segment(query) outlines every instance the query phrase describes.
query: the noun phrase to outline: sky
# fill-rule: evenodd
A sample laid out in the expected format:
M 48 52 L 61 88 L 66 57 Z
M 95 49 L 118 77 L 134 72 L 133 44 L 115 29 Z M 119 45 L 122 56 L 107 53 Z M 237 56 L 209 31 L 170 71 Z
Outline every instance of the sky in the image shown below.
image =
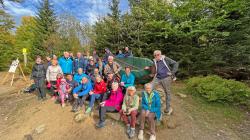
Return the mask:
M 70 14 L 75 16 L 76 18 L 82 22 L 87 23 L 93 24 L 97 21 L 98 17 L 106 15 L 109 11 L 109 4 L 111 0 L 50 0 L 51 4 L 52 4 L 56 14 L 59 15 L 65 13 L 70 13 Z M 42 1 L 40 0 L 24 0 L 20 3 L 17 3 L 7 0 L 4 1 L 5 8 L 7 12 L 8 13 L 14 17 L 16 24 L 16 25 L 20 25 L 22 15 L 23 16 L 35 16 L 37 12 L 37 8 L 39 5 L 39 1 Z M 119 7 L 122 12 L 122 13 L 127 12 L 129 8 L 127 0 L 120 0 L 120 4 Z

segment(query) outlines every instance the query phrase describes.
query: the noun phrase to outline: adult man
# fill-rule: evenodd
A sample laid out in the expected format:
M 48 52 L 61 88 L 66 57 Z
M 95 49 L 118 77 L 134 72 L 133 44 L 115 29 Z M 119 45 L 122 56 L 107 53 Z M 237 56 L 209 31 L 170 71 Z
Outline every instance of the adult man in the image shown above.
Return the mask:
M 74 89 L 73 92 L 73 96 L 75 100 L 73 106 L 72 111 L 74 112 L 78 111 L 78 107 L 81 107 L 83 111 L 84 112 L 85 112 L 85 108 L 84 103 L 89 94 L 89 93 L 92 89 L 92 85 L 90 81 L 87 77 L 83 77 L 82 80 L 81 84 Z
M 78 69 L 81 68 L 82 68 L 84 73 L 86 72 L 87 63 L 88 63 L 87 59 L 84 58 L 80 52 L 78 52 L 76 57 L 73 62 L 73 67 L 74 73 L 77 73 Z
M 133 57 L 132 51 L 128 49 L 130 48 L 126 47 L 125 48 L 124 56 L 125 58 L 129 57 Z
M 155 52 L 154 50 L 154 57 L 153 62 L 154 60 L 154 65 L 156 73 L 152 82 L 154 87 L 159 84 L 160 85 L 161 85 L 164 90 L 166 97 L 166 110 L 164 110 L 164 114 L 165 113 L 170 116 L 173 110 L 170 105 L 171 97 L 171 92 L 170 88 L 172 80 L 176 81 L 175 74 L 178 70 L 178 66 L 179 64 L 175 61 L 163 55 L 162 55 L 160 50 L 156 50 Z M 150 67 L 146 67 L 147 70 Z M 172 67 L 172 68 L 170 67 L 171 65 Z
M 108 73 L 112 73 L 117 76 L 120 77 L 119 73 L 122 67 L 116 62 L 114 62 L 114 57 L 113 56 L 109 56 L 108 59 L 108 63 L 105 65 L 104 72 L 105 77 L 107 77 Z
M 64 52 L 64 56 L 59 59 L 59 65 L 61 66 L 62 70 L 65 75 L 70 74 L 72 74 L 73 70 L 73 62 L 70 58 L 69 52 Z

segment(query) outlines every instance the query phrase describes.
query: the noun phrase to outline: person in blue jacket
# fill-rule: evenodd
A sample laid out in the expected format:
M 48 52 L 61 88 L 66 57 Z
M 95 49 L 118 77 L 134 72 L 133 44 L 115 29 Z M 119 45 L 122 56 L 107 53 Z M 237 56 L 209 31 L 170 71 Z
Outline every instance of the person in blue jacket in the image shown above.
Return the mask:
M 123 50 L 119 50 L 116 56 L 116 58 L 124 58 L 125 57 L 122 51 Z
M 138 137 L 139 140 L 143 140 L 143 133 L 145 121 L 146 117 L 148 120 L 150 132 L 150 140 L 154 140 L 156 139 L 155 126 L 155 119 L 160 120 L 161 116 L 161 102 L 159 93 L 157 91 L 153 90 L 153 85 L 150 83 L 146 84 L 145 85 L 145 91 L 142 92 L 141 112 L 141 116 L 140 129 Z
M 89 94 L 89 92 L 93 89 L 92 85 L 90 81 L 87 77 L 83 77 L 80 85 L 73 89 L 73 93 L 74 101 L 72 110 L 73 112 L 77 112 L 79 107 L 81 107 L 84 114 L 85 111 L 85 108 L 84 103 Z
M 80 83 L 81 82 L 83 77 L 88 77 L 86 78 L 90 79 L 90 77 L 84 73 L 83 74 L 83 69 L 81 68 L 80 67 L 75 75 L 74 73 L 74 80 L 78 83 Z
M 135 81 L 135 77 L 134 74 L 131 73 L 131 68 L 129 67 L 125 67 L 125 74 L 122 75 L 121 80 L 121 86 L 124 86 L 126 88 L 130 86 L 134 86 Z
M 62 70 L 65 75 L 70 74 L 72 74 L 73 70 L 73 62 L 70 58 L 69 52 L 64 52 L 64 56 L 60 58 L 59 59 L 59 64 L 62 69 Z
M 78 52 L 76 57 L 73 62 L 73 73 L 77 73 L 79 68 L 82 68 L 84 73 L 86 72 L 86 68 L 88 63 L 88 60 L 82 56 L 83 55 L 79 52 Z

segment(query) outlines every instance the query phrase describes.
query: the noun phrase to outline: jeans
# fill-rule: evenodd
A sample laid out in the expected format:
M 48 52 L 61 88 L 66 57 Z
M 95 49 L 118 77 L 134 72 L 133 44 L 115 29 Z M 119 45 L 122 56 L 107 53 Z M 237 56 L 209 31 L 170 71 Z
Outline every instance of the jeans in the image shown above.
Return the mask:
M 94 104 L 96 99 L 101 99 L 102 97 L 102 95 L 100 94 L 93 94 L 91 95 L 90 96 L 90 100 L 89 107 L 92 108 Z
M 99 116 L 100 122 L 104 122 L 105 120 L 105 116 L 106 112 L 117 112 L 116 108 L 114 107 L 106 106 L 104 106 L 100 108 L 99 111 Z
M 146 116 L 146 110 L 142 110 L 141 112 L 141 116 L 140 129 L 143 130 L 144 130 L 145 121 L 146 117 L 149 123 L 149 125 L 150 133 L 153 135 L 155 135 L 155 120 L 156 116 L 155 118 L 155 113 L 150 112 L 148 116 Z
M 156 85 L 161 85 L 164 91 L 166 96 L 165 95 L 166 99 L 166 109 L 168 112 L 170 108 L 171 96 L 171 85 L 172 79 L 169 75 L 169 77 L 163 79 L 159 79 L 155 78 L 153 81 L 153 84 L 152 82 L 154 89 Z
M 45 87 L 45 82 L 44 78 L 40 77 L 42 78 L 35 78 L 34 80 L 38 93 L 38 97 L 41 98 L 46 98 Z
M 136 122 L 137 110 L 132 111 L 129 115 L 124 114 L 122 109 L 120 112 L 121 118 L 125 123 L 126 125 L 130 124 L 131 128 L 135 128 Z M 129 120 L 129 116 L 131 116 L 131 119 L 129 123 Z

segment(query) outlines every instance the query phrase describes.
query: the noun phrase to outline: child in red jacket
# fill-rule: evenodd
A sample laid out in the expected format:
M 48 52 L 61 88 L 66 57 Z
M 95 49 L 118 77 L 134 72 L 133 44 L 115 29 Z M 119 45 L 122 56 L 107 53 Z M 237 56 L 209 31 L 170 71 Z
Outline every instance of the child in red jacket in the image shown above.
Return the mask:
M 90 101 L 89 106 L 85 113 L 88 114 L 91 112 L 94 105 L 96 99 L 102 100 L 101 99 L 103 95 L 107 90 L 107 86 L 103 79 L 102 79 L 100 75 L 97 75 L 95 78 L 95 82 L 93 91 L 92 91 L 89 93 L 90 97 Z
M 68 99 L 68 92 L 69 88 L 70 88 L 68 83 L 67 83 L 65 78 L 62 78 L 64 77 L 60 74 L 58 74 L 56 84 L 56 88 L 55 92 L 58 92 L 60 101 L 62 107 L 65 107 L 65 103 L 64 103 L 66 99 L 67 97 Z

